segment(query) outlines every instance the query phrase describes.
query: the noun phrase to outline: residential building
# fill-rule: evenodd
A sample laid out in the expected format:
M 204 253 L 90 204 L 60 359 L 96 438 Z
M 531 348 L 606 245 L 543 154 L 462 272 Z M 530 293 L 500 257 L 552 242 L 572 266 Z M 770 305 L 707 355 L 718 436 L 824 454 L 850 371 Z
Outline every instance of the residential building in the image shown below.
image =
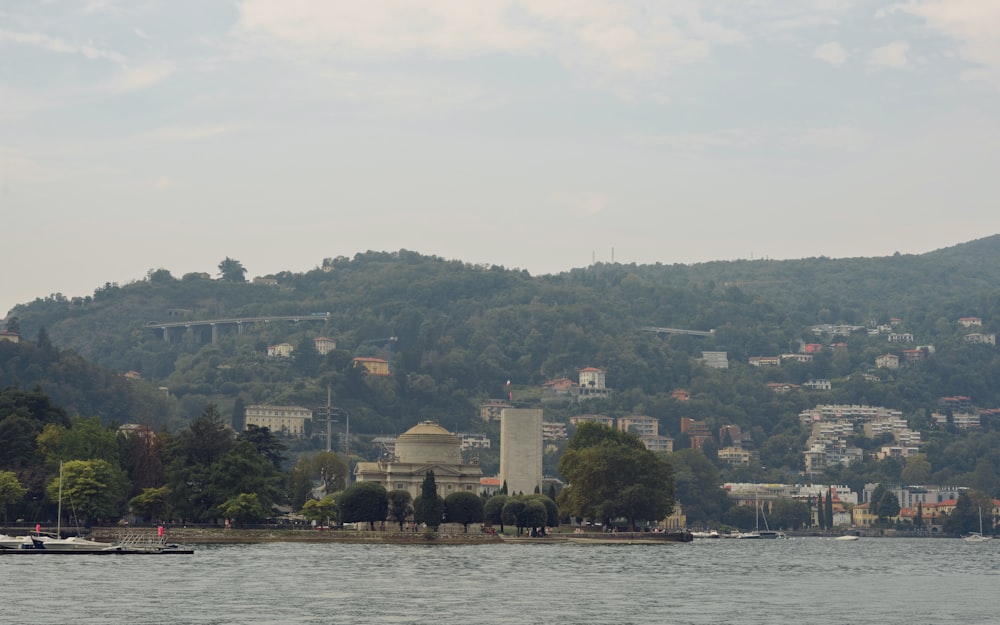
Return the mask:
M 980 317 L 963 317 L 958 319 L 958 324 L 965 328 L 976 327 L 982 327 L 982 321 Z
M 542 430 L 543 440 L 547 441 L 564 440 L 568 438 L 567 433 L 566 424 L 561 422 L 542 422 Z
M 354 367 L 362 367 L 367 371 L 369 375 L 380 376 L 390 376 L 389 361 L 380 358 L 370 357 L 357 357 L 353 359 Z
M 480 418 L 484 421 L 488 422 L 498 420 L 503 409 L 511 407 L 511 405 L 507 400 L 501 399 L 486 399 L 480 406 Z
M 760 367 L 776 367 L 781 365 L 781 358 L 778 356 L 750 356 L 748 362 L 751 366 Z
M 965 335 L 964 339 L 967 343 L 978 344 L 996 345 L 996 335 L 994 334 L 973 333 Z
M 491 441 L 489 437 L 483 434 L 475 433 L 460 433 L 456 434 L 461 443 L 461 450 L 464 452 L 473 449 L 487 449 L 491 448 Z
M 323 336 L 314 338 L 315 350 L 321 355 L 325 355 L 334 350 L 335 350 L 337 345 L 335 340 L 331 338 Z
M 274 358 L 287 358 L 291 356 L 295 348 L 290 343 L 281 343 L 274 345 L 268 346 L 267 351 L 267 356 Z
M 687 434 L 690 440 L 691 448 L 696 449 L 701 449 L 705 442 L 713 437 L 712 436 L 705 421 L 700 421 L 685 417 L 682 417 L 680 421 L 681 432 Z
M 293 406 L 257 404 L 245 407 L 244 427 L 252 425 L 263 428 L 268 428 L 272 433 L 292 437 L 302 437 L 306 435 L 307 424 L 311 424 L 313 414 L 310 409 L 299 406 Z
M 801 363 L 807 363 L 812 361 L 814 357 L 812 354 L 800 353 L 787 353 L 781 355 L 780 358 L 782 361 L 786 360 L 790 360 Z
M 951 396 L 947 397 L 941 397 L 938 401 L 939 405 L 954 411 L 967 411 L 972 409 L 972 401 L 970 397 L 966 396 Z
M 651 451 L 656 451 L 673 452 L 673 439 L 669 437 L 658 435 L 653 436 L 646 436 L 640 437 L 641 442 Z
M 909 364 L 921 361 L 926 357 L 925 351 L 921 349 L 904 349 L 901 351 L 904 363 Z
M 724 447 L 718 450 L 717 456 L 720 461 L 732 466 L 749 466 L 751 457 L 750 452 L 739 447 Z
M 593 398 L 606 398 L 611 396 L 612 390 L 606 387 L 606 375 L 604 371 L 600 369 L 592 367 L 587 367 L 579 371 L 578 401 Z
M 676 389 L 671 392 L 672 398 L 678 401 L 689 401 L 691 397 L 691 393 L 684 389 Z
M 803 383 L 803 386 L 809 389 L 814 390 L 832 390 L 832 382 L 828 379 L 811 379 Z
M 569 417 L 569 421 L 573 426 L 577 426 L 581 423 L 588 422 L 595 422 L 613 428 L 615 423 L 615 419 L 606 415 L 592 414 L 586 414 L 582 415 Z
M 798 385 L 785 382 L 767 382 L 767 387 L 774 392 L 778 394 L 784 394 L 799 388 Z
M 576 399 L 579 393 L 579 387 L 577 383 L 565 377 L 561 377 L 545 382 L 542 386 L 542 402 L 561 401 L 570 401 Z
M 882 354 L 884 355 L 877 356 L 875 362 L 877 368 L 886 368 L 892 370 L 899 369 L 900 364 L 900 360 L 898 356 L 894 354 Z
M 720 427 L 718 433 L 718 439 L 720 442 L 720 446 L 731 446 L 739 448 L 743 446 L 744 439 L 740 426 L 736 425 L 726 425 Z
M 980 414 L 959 412 L 957 413 L 952 413 L 951 418 L 946 414 L 935 412 L 931 414 L 932 420 L 940 427 L 946 426 L 949 422 L 957 428 L 962 429 L 979 428 L 981 425 Z
M 18 332 L 13 332 L 8 330 L 0 331 L 0 341 L 6 341 L 14 343 L 19 343 L 20 338 Z
M 627 416 L 619 417 L 617 421 L 618 430 L 625 432 L 632 432 L 641 437 L 653 437 L 658 435 L 659 420 L 653 417 L 642 415 Z
M 728 369 L 728 361 L 727 352 L 711 351 L 703 351 L 701 360 L 707 367 L 721 369 Z

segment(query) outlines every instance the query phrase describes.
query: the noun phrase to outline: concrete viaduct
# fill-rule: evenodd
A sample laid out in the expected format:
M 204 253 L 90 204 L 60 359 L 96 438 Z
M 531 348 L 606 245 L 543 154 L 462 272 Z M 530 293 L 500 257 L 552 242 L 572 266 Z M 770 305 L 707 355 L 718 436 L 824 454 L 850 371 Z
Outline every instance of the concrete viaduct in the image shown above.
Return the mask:
M 156 331 L 161 331 L 164 342 L 170 342 L 172 338 L 177 338 L 185 332 L 190 331 L 204 335 L 204 330 L 211 329 L 211 343 L 217 342 L 221 327 L 235 327 L 238 334 L 242 334 L 246 325 L 284 321 L 291 323 L 310 322 L 325 322 L 330 318 L 330 313 L 311 313 L 302 315 L 246 317 L 205 320 L 195 320 L 161 323 L 153 321 L 146 324 L 146 328 Z

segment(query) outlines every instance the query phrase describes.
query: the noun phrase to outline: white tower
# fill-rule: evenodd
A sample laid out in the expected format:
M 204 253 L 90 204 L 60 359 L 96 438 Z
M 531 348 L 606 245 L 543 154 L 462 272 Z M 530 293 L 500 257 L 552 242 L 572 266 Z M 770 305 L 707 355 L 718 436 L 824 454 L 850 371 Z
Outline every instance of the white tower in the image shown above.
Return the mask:
M 501 411 L 500 456 L 500 474 L 501 486 L 506 482 L 509 494 L 530 494 L 542 486 L 542 469 L 543 439 L 542 433 L 543 411 L 539 409 L 523 409 L 505 408 Z

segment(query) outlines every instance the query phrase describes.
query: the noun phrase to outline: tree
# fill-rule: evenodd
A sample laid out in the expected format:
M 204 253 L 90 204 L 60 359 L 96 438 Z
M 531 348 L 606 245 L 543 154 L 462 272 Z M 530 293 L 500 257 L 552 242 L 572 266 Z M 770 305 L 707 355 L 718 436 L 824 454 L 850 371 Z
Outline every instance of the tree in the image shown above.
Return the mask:
M 227 256 L 224 260 L 220 262 L 218 266 L 222 280 L 228 282 L 237 282 L 242 283 L 246 281 L 245 275 L 247 272 L 240 261 L 231 258 Z
M 916 514 L 914 518 L 913 524 L 915 528 L 923 528 L 924 524 L 922 508 L 922 502 L 918 502 Z
M 619 432 L 597 423 L 581 423 L 568 445 L 568 449 L 559 462 L 559 471 L 569 483 L 559 494 L 559 506 L 573 516 L 602 520 L 608 526 L 617 518 L 625 518 L 634 532 L 637 520 L 658 521 L 670 514 L 674 501 L 674 486 L 670 465 L 645 447 L 635 434 Z
M 319 499 L 311 499 L 307 500 L 299 512 L 309 520 L 326 524 L 339 521 L 339 503 L 335 495 L 331 494 Z
M 244 402 L 242 397 L 237 397 L 234 403 L 232 414 L 231 422 L 233 429 L 237 432 L 243 432 L 245 425 L 245 421 L 246 411 Z
M 165 486 L 157 488 L 146 488 L 138 495 L 132 498 L 129 502 L 129 507 L 133 513 L 146 517 L 153 521 L 164 518 L 169 508 L 169 489 Z
M 284 459 L 283 453 L 289 448 L 284 443 L 275 437 L 268 427 L 261 427 L 251 424 L 244 429 L 237 437 L 237 441 L 246 441 L 252 444 L 260 454 L 262 454 L 273 465 L 275 469 L 280 469 Z
M 63 463 L 60 488 L 60 475 L 53 478 L 46 487 L 46 495 L 58 505 L 60 494 L 62 498 L 62 509 L 64 514 L 78 516 L 87 527 L 95 518 L 118 518 L 122 511 L 128 490 L 128 483 L 123 471 L 104 460 L 75 460 Z
M 484 506 L 481 498 L 473 493 L 465 491 L 458 491 L 447 496 L 444 501 L 444 517 L 446 522 L 453 523 L 459 523 L 463 525 L 463 531 L 467 533 L 469 524 L 482 522 L 484 517 Z
M 8 522 L 7 513 L 9 505 L 21 501 L 27 492 L 27 490 L 20 482 L 14 472 L 10 471 L 0 471 L 0 503 L 4 504 L 5 518 L 5 526 Z
M 832 487 L 828 487 L 827 495 L 825 500 L 824 517 L 827 525 L 827 529 L 831 529 L 834 527 L 833 504 L 833 498 Z
M 427 471 L 425 478 L 421 486 L 421 495 L 414 504 L 416 521 L 435 529 L 441 524 L 444 510 L 444 501 L 438 494 L 434 475 L 433 471 Z
M 925 454 L 917 454 L 907 458 L 904 466 L 901 472 L 901 479 L 904 484 L 915 485 L 919 485 L 926 484 L 930 478 L 932 467 Z
M 218 507 L 223 516 L 234 519 L 238 523 L 245 523 L 251 521 L 260 520 L 267 517 L 271 507 L 261 500 L 257 493 L 241 493 L 228 499 Z
M 685 514 L 690 526 L 705 526 L 711 521 L 718 521 L 732 505 L 724 490 L 717 486 L 724 481 L 720 477 L 718 468 L 697 450 L 687 448 L 673 453 L 660 455 L 671 465 L 675 487 L 675 496 L 677 500 L 683 502 Z
M 869 505 L 871 513 L 876 515 L 880 522 L 887 522 L 889 518 L 894 517 L 899 514 L 900 508 L 897 496 L 880 483 L 873 491 L 870 500 Z
M 522 532 L 523 511 L 525 506 L 525 502 L 522 496 L 515 495 L 513 496 L 508 496 L 504 504 L 502 512 L 502 522 L 506 525 L 514 526 L 519 537 Z
M 412 497 L 408 491 L 402 490 L 393 490 L 388 492 L 388 518 L 398 523 L 401 532 L 403 529 L 403 525 L 406 520 L 414 512 Z
M 769 524 L 775 528 L 783 528 L 796 530 L 808 525 L 811 519 L 811 511 L 806 503 L 787 498 L 779 498 L 774 501 L 771 507 Z
M 484 520 L 496 525 L 500 525 L 500 532 L 502 535 L 504 526 L 503 514 L 503 510 L 509 495 L 498 493 L 490 497 L 484 505 Z
M 819 529 L 827 529 L 828 526 L 825 517 L 825 509 L 823 499 L 823 495 L 821 492 L 818 497 L 817 506 L 817 524 L 819 527 Z
M 345 523 L 368 522 L 370 529 L 374 531 L 376 522 L 384 521 L 387 517 L 388 509 L 388 496 L 386 490 L 381 484 L 374 482 L 358 482 L 345 490 L 341 495 L 339 500 L 340 514 L 341 521 Z

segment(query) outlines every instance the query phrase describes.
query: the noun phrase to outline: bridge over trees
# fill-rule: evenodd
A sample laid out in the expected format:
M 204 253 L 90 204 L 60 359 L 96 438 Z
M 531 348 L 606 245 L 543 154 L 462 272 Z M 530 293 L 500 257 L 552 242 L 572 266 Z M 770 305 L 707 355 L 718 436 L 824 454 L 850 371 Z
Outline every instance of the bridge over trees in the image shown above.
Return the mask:
M 244 326 L 249 325 L 284 321 L 290 323 L 313 322 L 326 322 L 332 315 L 328 312 L 321 313 L 309 313 L 297 315 L 285 315 L 229 318 L 204 320 L 191 320 L 161 323 L 156 321 L 151 321 L 146 324 L 147 329 L 161 332 L 164 342 L 170 342 L 173 337 L 177 337 L 184 332 L 191 330 L 200 330 L 211 329 L 211 343 L 218 341 L 220 327 L 235 326 L 238 334 L 243 334 Z M 175 332 L 178 328 L 181 332 Z

